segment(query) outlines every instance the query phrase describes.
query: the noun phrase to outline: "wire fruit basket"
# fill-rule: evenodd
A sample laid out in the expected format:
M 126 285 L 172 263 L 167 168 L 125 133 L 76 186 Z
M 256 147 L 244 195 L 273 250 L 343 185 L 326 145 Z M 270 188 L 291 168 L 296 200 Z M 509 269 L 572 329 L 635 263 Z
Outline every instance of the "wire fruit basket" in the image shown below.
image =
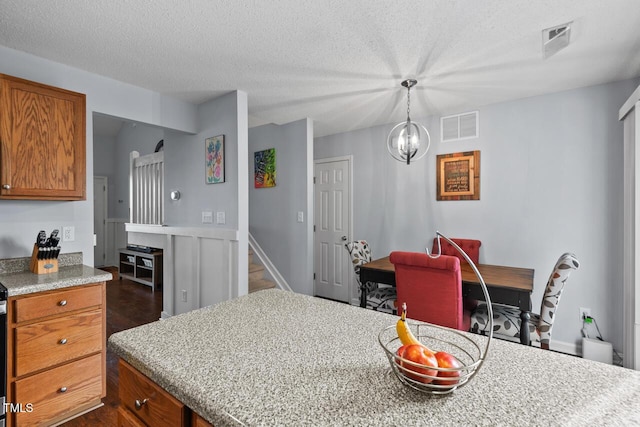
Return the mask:
M 415 390 L 425 393 L 439 395 L 448 394 L 469 383 L 479 370 L 486 358 L 493 336 L 493 314 L 491 306 L 491 302 L 485 282 L 477 268 L 465 252 L 456 244 L 448 238 L 437 232 L 439 247 L 441 238 L 447 241 L 462 255 L 472 268 L 479 280 L 482 288 L 487 306 L 489 322 L 488 333 L 488 338 L 483 349 L 477 340 L 473 340 L 468 333 L 424 322 L 417 323 L 407 322 L 413 336 L 433 353 L 444 352 L 449 354 L 443 357 L 451 362 L 445 366 L 434 366 L 421 364 L 405 358 L 398 354 L 398 349 L 403 346 L 395 325 L 384 328 L 378 335 L 378 339 L 389 361 L 393 374 L 405 385 Z M 430 255 L 427 250 L 427 255 L 436 258 L 441 254 Z

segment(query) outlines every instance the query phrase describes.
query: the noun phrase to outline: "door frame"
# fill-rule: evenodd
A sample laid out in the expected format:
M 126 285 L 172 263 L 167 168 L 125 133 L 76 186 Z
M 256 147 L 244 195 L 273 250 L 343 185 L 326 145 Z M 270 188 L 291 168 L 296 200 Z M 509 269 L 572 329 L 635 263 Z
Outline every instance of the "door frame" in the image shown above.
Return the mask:
M 624 133 L 623 137 L 624 179 L 623 192 L 624 196 L 623 209 L 623 225 L 624 229 L 623 250 L 623 366 L 631 369 L 640 370 L 640 232 L 638 214 L 640 207 L 640 198 L 638 192 L 640 181 L 640 85 L 627 100 L 619 110 L 619 120 L 623 122 Z
M 354 208 L 353 199 L 354 182 L 353 178 L 354 174 L 353 169 L 353 155 L 346 155 L 334 157 L 314 159 L 313 170 L 313 181 L 314 185 L 313 196 L 314 227 L 313 244 L 313 269 L 314 273 L 313 288 L 314 296 L 316 293 L 316 282 L 315 273 L 317 270 L 315 248 L 316 250 L 316 243 L 315 222 L 318 217 L 315 213 L 316 209 L 315 203 L 317 194 L 317 188 L 315 185 L 316 175 L 315 177 L 316 165 L 324 163 L 330 163 L 340 161 L 347 161 L 349 166 L 349 196 L 348 200 L 349 216 L 348 220 L 349 232 L 347 237 L 349 241 L 353 240 L 353 219 L 354 215 L 353 206 Z M 354 292 L 354 274 L 348 274 L 349 304 L 359 306 L 360 303 L 358 298 L 353 296 Z M 348 256 L 346 251 L 344 256 Z
M 102 181 L 105 189 L 103 193 L 104 198 L 103 203 L 104 208 L 103 213 L 104 221 L 102 225 L 103 229 L 103 239 L 102 246 L 103 252 L 105 256 L 103 260 L 101 260 L 102 264 L 97 263 L 98 260 L 94 260 L 94 266 L 99 265 L 104 266 L 108 260 L 107 251 L 107 240 L 107 230 L 108 208 L 107 204 L 108 202 L 108 176 L 93 176 L 93 184 L 95 189 L 96 180 Z M 98 246 L 96 229 L 94 231 L 94 235 L 96 240 L 94 246 Z M 94 217 L 95 215 L 95 202 L 94 204 Z M 94 259 L 95 257 L 95 249 L 94 251 Z M 96 196 L 94 193 L 94 199 Z

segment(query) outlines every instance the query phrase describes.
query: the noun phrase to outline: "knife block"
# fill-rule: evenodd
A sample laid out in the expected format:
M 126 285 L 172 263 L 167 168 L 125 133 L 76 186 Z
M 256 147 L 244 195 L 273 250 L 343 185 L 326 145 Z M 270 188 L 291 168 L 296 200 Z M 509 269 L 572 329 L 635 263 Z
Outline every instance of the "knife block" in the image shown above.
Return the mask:
M 39 274 L 45 274 L 58 272 L 58 259 L 47 259 L 39 260 L 38 257 L 39 249 L 36 243 L 34 246 L 30 263 L 30 269 L 32 273 Z

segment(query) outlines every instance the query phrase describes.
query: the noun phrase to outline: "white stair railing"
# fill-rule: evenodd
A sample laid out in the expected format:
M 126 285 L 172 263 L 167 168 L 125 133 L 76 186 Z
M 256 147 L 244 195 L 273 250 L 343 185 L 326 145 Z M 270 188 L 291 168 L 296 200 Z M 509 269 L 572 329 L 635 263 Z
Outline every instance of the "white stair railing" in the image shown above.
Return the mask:
M 149 224 L 160 225 L 164 224 L 164 156 L 162 151 L 143 156 L 140 156 L 137 151 L 130 152 L 130 222 L 134 224 Z

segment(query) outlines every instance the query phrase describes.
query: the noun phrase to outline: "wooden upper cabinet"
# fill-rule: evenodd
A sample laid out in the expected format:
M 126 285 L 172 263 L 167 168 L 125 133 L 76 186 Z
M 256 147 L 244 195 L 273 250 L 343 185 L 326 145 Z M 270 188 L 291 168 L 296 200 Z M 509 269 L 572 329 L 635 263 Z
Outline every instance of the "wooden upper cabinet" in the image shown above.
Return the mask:
M 86 96 L 82 94 L 0 74 L 0 199 L 63 200 L 86 200 Z

